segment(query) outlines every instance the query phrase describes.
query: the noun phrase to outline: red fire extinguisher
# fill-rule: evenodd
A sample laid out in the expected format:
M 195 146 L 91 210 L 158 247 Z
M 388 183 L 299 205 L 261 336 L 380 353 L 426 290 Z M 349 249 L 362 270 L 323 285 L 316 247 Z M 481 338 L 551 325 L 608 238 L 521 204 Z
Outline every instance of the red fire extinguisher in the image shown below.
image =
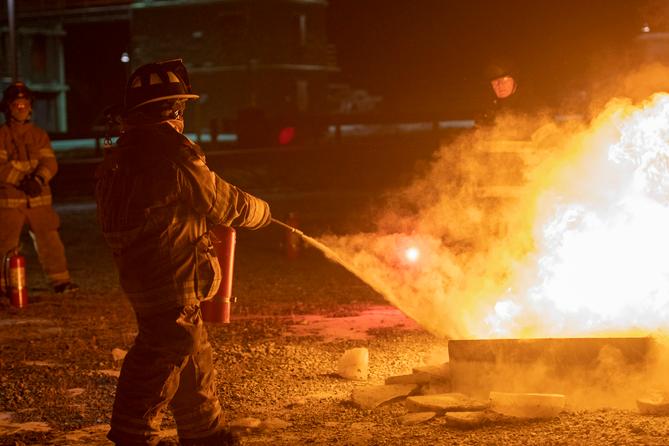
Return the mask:
M 25 259 L 20 253 L 19 247 L 15 247 L 6 253 L 3 260 L 3 270 L 2 272 L 5 294 L 10 300 L 11 305 L 18 308 L 25 308 L 28 304 L 28 296 L 26 284 Z
M 216 226 L 211 231 L 212 235 L 211 239 L 220 265 L 222 277 L 220 288 L 216 295 L 210 300 L 202 302 L 201 307 L 202 314 L 204 322 L 223 323 L 230 323 L 230 318 L 231 304 L 233 300 L 232 295 L 233 272 L 234 266 L 234 256 L 236 240 L 236 232 L 233 227 L 223 226 Z

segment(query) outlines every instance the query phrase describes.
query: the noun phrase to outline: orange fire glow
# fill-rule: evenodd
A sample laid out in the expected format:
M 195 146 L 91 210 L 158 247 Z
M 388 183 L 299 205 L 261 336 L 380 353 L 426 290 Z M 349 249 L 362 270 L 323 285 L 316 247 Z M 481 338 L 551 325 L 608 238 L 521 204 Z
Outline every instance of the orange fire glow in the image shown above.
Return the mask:
M 588 126 L 582 125 L 567 129 L 552 124 L 540 126 L 529 143 L 545 146 L 548 140 L 551 145 L 526 172 L 512 174 L 526 178 L 516 200 L 487 209 L 476 189 L 490 174 L 478 172 L 476 162 L 468 163 L 466 155 L 458 160 L 467 180 L 463 183 L 447 184 L 453 172 L 452 147 L 444 148 L 430 171 L 404 192 L 406 199 L 421 211 L 409 219 L 414 244 L 407 245 L 407 236 L 401 233 L 379 233 L 324 239 L 366 281 L 409 316 L 434 333 L 455 338 L 476 337 L 547 337 L 645 335 L 664 330 L 669 326 L 669 95 L 658 93 L 639 105 L 627 100 L 612 100 Z M 420 268 L 401 269 L 386 257 L 401 248 L 407 261 L 420 256 Z M 483 139 L 462 143 L 461 153 L 468 154 L 491 142 Z M 389 209 L 393 221 L 400 221 L 398 209 Z M 420 250 L 409 256 L 411 246 Z

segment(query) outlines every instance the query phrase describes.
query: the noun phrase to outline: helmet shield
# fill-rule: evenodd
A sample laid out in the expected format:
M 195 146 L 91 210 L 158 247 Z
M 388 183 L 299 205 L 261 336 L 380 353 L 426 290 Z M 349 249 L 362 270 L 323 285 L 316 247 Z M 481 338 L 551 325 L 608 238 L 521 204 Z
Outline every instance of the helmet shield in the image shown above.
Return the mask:
M 32 92 L 24 83 L 19 81 L 11 84 L 4 90 L 1 104 L 3 110 L 8 110 L 10 104 L 18 99 L 26 99 L 32 104 L 34 97 Z
M 124 100 L 125 111 L 128 112 L 141 106 L 151 103 L 168 100 L 187 99 L 197 99 L 199 96 L 192 93 L 187 71 L 180 58 L 168 61 L 145 64 L 134 71 L 128 80 Z

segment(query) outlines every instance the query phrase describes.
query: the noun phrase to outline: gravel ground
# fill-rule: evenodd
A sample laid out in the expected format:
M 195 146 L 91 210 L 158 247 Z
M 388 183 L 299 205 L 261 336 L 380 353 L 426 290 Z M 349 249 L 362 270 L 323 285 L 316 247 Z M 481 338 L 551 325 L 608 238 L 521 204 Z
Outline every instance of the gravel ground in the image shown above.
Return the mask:
M 243 435 L 243 444 L 274 445 L 323 444 L 374 445 L 413 445 L 440 444 L 457 445 L 500 444 L 666 445 L 669 441 L 669 418 L 643 416 L 633 411 L 609 409 L 593 411 L 566 411 L 550 421 L 516 422 L 507 420 L 465 430 L 450 426 L 442 416 L 415 426 L 403 426 L 398 420 L 406 411 L 402 402 L 391 403 L 372 410 L 362 410 L 351 404 L 350 395 L 354 387 L 371 383 L 380 385 L 387 376 L 409 373 L 414 366 L 424 365 L 446 349 L 446 340 L 437 339 L 409 323 L 369 330 L 367 339 L 342 334 L 336 339 L 296 334 L 294 328 L 313 314 L 342 319 L 385 304 L 382 299 L 340 268 L 324 260 L 317 252 L 305 251 L 296 261 L 285 261 L 279 247 L 280 235 L 268 229 L 265 233 L 240 233 L 235 292 L 239 297 L 230 326 L 210 326 L 209 331 L 216 354 L 219 395 L 229 421 L 248 416 L 260 420 L 279 419 L 290 424 L 283 428 L 253 429 Z M 37 423 L 46 431 L 0 429 L 0 445 L 78 444 L 103 445 L 116 382 L 115 373 L 122 363 L 111 356 L 114 348 L 129 349 L 136 330 L 131 309 L 117 288 L 115 272 L 99 236 L 92 210 L 63 213 L 63 234 L 75 278 L 83 285 L 81 294 L 62 298 L 48 293 L 32 254 L 28 253 L 31 305 L 21 312 L 3 305 L 0 311 L 0 413 L 12 412 L 12 423 Z M 344 380 L 335 375 L 337 361 L 343 352 L 351 347 L 367 347 L 370 352 L 370 382 L 366 383 Z M 172 420 L 167 417 L 163 428 L 173 429 Z
M 215 353 L 218 393 L 228 421 L 249 417 L 266 422 L 263 429 L 246 429 L 241 444 L 263 445 L 669 445 L 669 418 L 643 416 L 632 410 L 608 409 L 583 411 L 567 409 L 554 419 L 539 421 L 498 420 L 470 429 L 457 428 L 440 416 L 416 425 L 403 425 L 399 418 L 407 412 L 401 400 L 370 410 L 358 409 L 351 401 L 351 391 L 358 386 L 381 383 L 388 376 L 410 373 L 412 368 L 442 359 L 448 343 L 399 318 L 395 324 L 371 323 L 364 337 L 355 328 L 343 324 L 370 309 L 388 308 L 383 299 L 358 279 L 312 250 L 304 250 L 296 260 L 287 260 L 281 250 L 282 231 L 272 228 L 255 232 L 239 231 L 234 291 L 239 300 L 233 309 L 233 323 L 208 327 Z M 3 304 L 0 309 L 0 445 L 105 445 L 120 360 L 115 359 L 111 350 L 130 348 L 136 329 L 131 309 L 117 287 L 117 276 L 98 229 L 90 201 L 61 206 L 62 232 L 73 276 L 83 289 L 78 295 L 62 297 L 50 294 L 31 248 L 26 250 L 30 288 L 30 306 L 20 311 Z M 304 228 L 316 236 L 321 221 L 336 222 L 328 229 L 341 230 L 351 223 L 367 203 L 365 199 L 348 200 L 345 210 L 320 197 L 317 205 L 291 196 L 278 203 L 275 209 L 285 210 L 301 201 Z M 367 383 L 344 380 L 335 374 L 338 359 L 346 349 L 366 346 L 370 353 L 370 376 Z M 328 337 L 313 320 L 317 315 L 344 328 Z M 167 415 L 163 426 L 168 436 L 174 435 L 173 420 Z

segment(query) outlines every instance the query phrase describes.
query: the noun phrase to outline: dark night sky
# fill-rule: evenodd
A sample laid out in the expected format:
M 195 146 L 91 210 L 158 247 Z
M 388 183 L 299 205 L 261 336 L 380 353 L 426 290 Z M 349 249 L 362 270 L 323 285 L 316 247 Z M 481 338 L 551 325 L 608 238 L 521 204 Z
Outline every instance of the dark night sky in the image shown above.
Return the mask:
M 365 88 L 372 93 L 384 96 L 386 106 L 395 109 L 443 109 L 445 103 L 464 102 L 481 93 L 484 67 L 493 59 L 511 60 L 519 72 L 520 79 L 533 93 L 537 101 L 550 101 L 562 95 L 565 90 L 576 88 L 595 73 L 600 76 L 607 71 L 607 61 L 614 60 L 639 31 L 643 23 L 640 10 L 645 2 L 632 0 L 505 0 L 425 0 L 403 1 L 373 0 L 330 0 L 329 19 L 329 36 L 336 46 L 343 79 L 354 86 Z

